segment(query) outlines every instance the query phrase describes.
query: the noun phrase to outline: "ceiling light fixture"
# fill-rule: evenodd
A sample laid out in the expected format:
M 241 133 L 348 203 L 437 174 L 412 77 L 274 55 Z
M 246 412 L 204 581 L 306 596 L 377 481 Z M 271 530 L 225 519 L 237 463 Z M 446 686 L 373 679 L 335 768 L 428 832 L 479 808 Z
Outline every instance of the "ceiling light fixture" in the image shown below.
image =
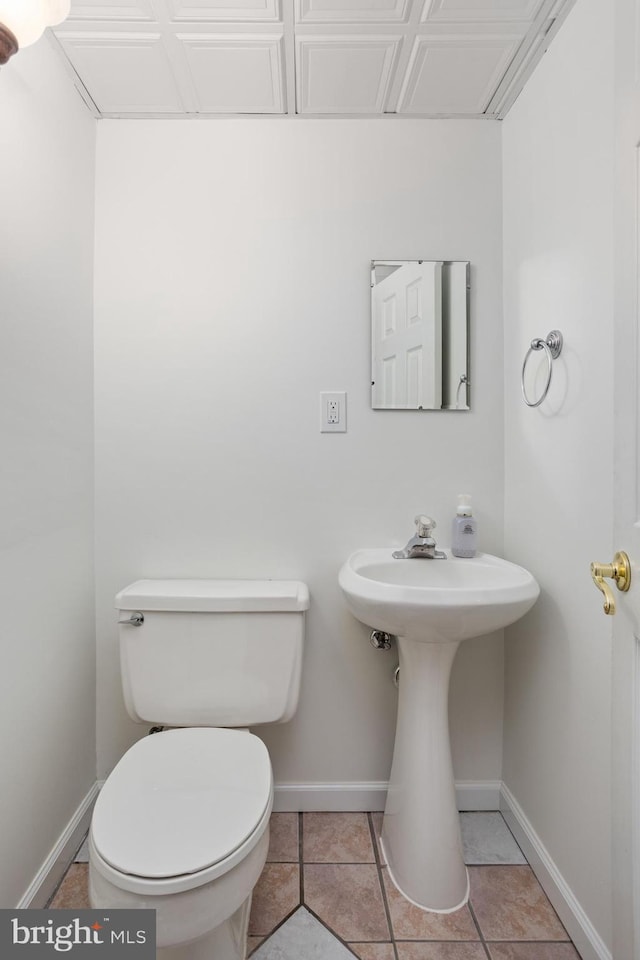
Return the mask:
M 23 47 L 35 43 L 41 36 L 46 28 L 61 23 L 70 13 L 70 0 L 0 0 L 0 65 L 5 64 L 13 54 Z

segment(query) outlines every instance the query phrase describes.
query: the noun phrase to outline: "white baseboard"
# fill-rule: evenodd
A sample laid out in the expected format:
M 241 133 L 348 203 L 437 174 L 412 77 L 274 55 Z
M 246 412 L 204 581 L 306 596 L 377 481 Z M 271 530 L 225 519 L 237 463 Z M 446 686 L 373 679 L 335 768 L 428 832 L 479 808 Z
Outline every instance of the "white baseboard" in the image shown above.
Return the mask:
M 95 783 L 82 801 L 27 890 L 17 905 L 18 909 L 29 908 L 44 909 L 64 875 L 89 827 L 94 804 L 99 792 L 99 785 Z
M 384 810 L 388 782 L 346 782 L 276 783 L 274 790 L 274 812 L 306 812 L 313 811 L 336 812 L 371 811 Z
M 274 812 L 300 812 L 319 811 L 334 812 L 379 811 L 384 810 L 388 785 L 388 781 L 376 781 L 372 782 L 346 782 L 276 783 L 274 794 Z M 459 810 L 470 811 L 499 810 L 501 781 L 458 781 L 456 785 L 456 797 Z
M 502 783 L 499 779 L 494 781 L 455 781 L 457 807 L 459 811 L 496 811 L 500 809 L 500 792 Z
M 596 930 L 521 808 L 514 796 L 506 786 L 502 783 L 500 809 L 508 825 L 515 837 L 536 876 L 568 932 L 583 960 L 612 960 L 612 954 Z

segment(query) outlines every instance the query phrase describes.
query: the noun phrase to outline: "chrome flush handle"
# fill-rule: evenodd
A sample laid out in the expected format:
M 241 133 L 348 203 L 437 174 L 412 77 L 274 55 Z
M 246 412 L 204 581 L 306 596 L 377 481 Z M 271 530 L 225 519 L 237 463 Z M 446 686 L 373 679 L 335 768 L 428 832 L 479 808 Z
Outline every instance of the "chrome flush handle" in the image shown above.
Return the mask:
M 118 620 L 118 624 L 123 625 L 137 626 L 141 626 L 144 622 L 144 617 L 143 613 L 139 612 L 135 612 L 130 615 L 130 617 L 122 620 Z

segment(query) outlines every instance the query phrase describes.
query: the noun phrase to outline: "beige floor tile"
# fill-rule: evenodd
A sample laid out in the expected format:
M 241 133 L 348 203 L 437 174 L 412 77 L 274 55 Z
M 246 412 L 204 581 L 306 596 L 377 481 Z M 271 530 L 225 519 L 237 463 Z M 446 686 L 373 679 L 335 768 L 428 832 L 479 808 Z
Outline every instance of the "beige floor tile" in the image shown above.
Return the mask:
M 501 866 L 478 866 L 469 868 L 471 887 L 470 900 L 484 938 L 492 941 L 531 940 L 566 941 L 569 937 L 529 866 Z
M 290 913 L 299 905 L 300 899 L 299 868 L 297 864 L 279 863 L 267 863 L 254 889 L 249 925 L 249 935 L 266 937 Z
M 72 863 L 50 904 L 50 909 L 90 909 L 88 894 L 88 863 Z
M 411 943 L 397 943 L 399 960 L 486 960 L 486 955 L 482 943 L 438 942 L 413 942 Z
M 374 943 L 348 943 L 351 950 L 362 960 L 395 960 L 395 954 L 392 942 Z
M 298 827 L 298 813 L 272 813 L 270 820 L 270 841 L 267 862 L 298 862 L 299 856 Z
M 350 942 L 390 940 L 390 935 L 376 866 L 372 864 L 304 864 L 304 895 L 307 906 L 332 930 L 345 941 Z
M 571 943 L 489 943 L 488 947 L 492 960 L 580 960 L 579 954 Z
M 443 941 L 463 940 L 467 941 L 480 940 L 468 906 L 466 906 L 455 912 L 446 914 L 426 911 L 415 906 L 403 897 L 388 876 L 388 870 L 384 867 L 383 874 L 393 929 L 395 938 L 399 940 L 420 940 Z
M 374 863 L 375 859 L 367 815 L 366 813 L 338 813 L 323 812 L 319 813 L 304 813 L 303 818 L 303 859 L 305 863 Z

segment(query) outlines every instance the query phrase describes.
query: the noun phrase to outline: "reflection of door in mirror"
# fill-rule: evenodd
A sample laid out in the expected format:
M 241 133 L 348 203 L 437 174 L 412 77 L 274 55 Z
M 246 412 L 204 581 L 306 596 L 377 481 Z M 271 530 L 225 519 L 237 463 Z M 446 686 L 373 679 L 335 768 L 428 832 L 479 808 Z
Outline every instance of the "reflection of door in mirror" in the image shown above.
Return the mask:
M 374 409 L 419 409 L 469 410 L 468 330 L 469 263 L 465 261 L 390 261 L 372 261 L 372 405 Z
M 405 262 L 373 287 L 373 406 L 398 409 L 439 409 L 442 404 L 442 262 Z

